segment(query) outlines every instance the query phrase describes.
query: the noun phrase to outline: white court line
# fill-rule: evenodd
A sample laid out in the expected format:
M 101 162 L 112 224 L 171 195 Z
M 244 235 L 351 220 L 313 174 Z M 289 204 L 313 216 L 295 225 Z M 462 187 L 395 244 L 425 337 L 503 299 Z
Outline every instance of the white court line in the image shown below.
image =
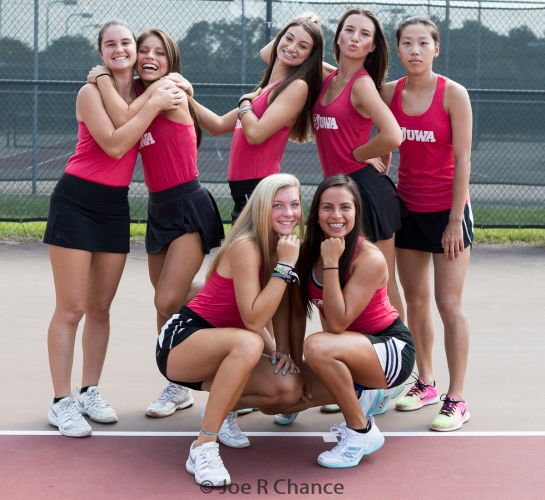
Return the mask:
M 545 437 L 545 431 L 511 431 L 467 432 L 462 431 L 458 432 L 383 432 L 384 437 L 420 437 L 443 438 L 470 437 Z M 194 437 L 199 434 L 196 432 L 160 432 L 116 431 L 93 431 L 93 436 L 110 437 Z M 245 434 L 250 437 L 321 437 L 326 441 L 330 441 L 334 435 L 330 433 L 318 432 L 259 432 L 246 432 Z M 50 431 L 0 430 L 0 436 L 59 436 L 59 431 Z

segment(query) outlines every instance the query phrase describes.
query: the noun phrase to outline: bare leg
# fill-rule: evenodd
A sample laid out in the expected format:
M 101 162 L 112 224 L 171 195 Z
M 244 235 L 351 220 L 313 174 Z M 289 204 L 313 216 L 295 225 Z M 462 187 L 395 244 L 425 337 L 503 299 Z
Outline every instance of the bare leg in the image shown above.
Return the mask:
M 408 326 L 415 343 L 416 359 L 419 375 L 425 384 L 432 385 L 434 381 L 433 373 L 432 352 L 435 337 L 430 306 L 430 297 L 431 293 L 430 282 L 430 265 L 431 255 L 426 252 L 404 249 L 397 249 L 397 258 L 399 274 L 407 305 L 407 312 Z
M 167 249 L 157 254 L 148 254 L 148 263 L 150 279 L 155 289 L 155 305 L 157 312 L 158 331 L 167 320 L 174 314 L 178 312 L 187 301 L 189 295 L 195 295 L 192 291 L 192 281 L 199 270 L 204 259 L 201 239 L 199 233 L 187 233 L 171 242 Z
M 320 378 L 330 393 L 334 395 L 336 400 L 342 411 L 348 427 L 359 429 L 366 427 L 367 421 L 362 411 L 354 389 L 354 381 L 368 387 L 387 388 L 387 383 L 374 348 L 369 340 L 363 335 L 353 332 L 345 332 L 341 334 L 319 333 L 310 336 L 305 342 L 304 347 L 305 357 L 310 367 Z
M 405 322 L 405 311 L 396 278 L 396 260 L 395 237 L 394 235 L 391 239 L 374 242 L 375 244 L 382 252 L 386 260 L 388 268 L 388 280 L 387 287 L 389 300 L 393 306 L 399 313 L 401 320 Z
M 196 332 L 181 344 L 171 350 L 168 358 L 167 371 L 169 379 L 184 381 L 205 381 L 210 390 L 210 395 L 202 424 L 202 428 L 210 432 L 217 433 L 226 415 L 234 408 L 240 397 L 252 371 L 260 360 L 263 350 L 263 340 L 260 335 L 243 330 L 231 328 L 220 328 L 216 329 L 203 329 Z M 201 433 L 197 440 L 198 445 L 206 441 L 216 440 L 214 436 L 206 435 Z
M 463 287 L 469 263 L 470 251 L 469 246 L 455 261 L 445 261 L 443 255 L 434 255 L 435 281 L 435 297 L 438 309 L 444 325 L 444 332 L 445 348 L 450 377 L 449 394 L 454 394 L 463 400 L 464 381 L 467 365 L 469 346 L 469 326 L 462 309 L 462 299 Z
M 83 350 L 83 364 L 82 387 L 93 385 L 98 385 L 102 371 L 108 345 L 110 330 L 110 307 L 116 293 L 124 268 L 127 254 L 95 252 L 92 258 L 89 275 L 87 299 L 85 313 L 85 321 L 82 340 Z
M 71 394 L 71 375 L 73 360 L 75 337 L 78 325 L 84 313 L 87 297 L 89 269 L 91 265 L 92 253 L 83 250 L 69 249 L 53 245 L 48 245 L 49 254 L 54 277 L 56 300 L 55 310 L 48 331 L 48 348 L 50 368 L 55 396 L 62 397 Z

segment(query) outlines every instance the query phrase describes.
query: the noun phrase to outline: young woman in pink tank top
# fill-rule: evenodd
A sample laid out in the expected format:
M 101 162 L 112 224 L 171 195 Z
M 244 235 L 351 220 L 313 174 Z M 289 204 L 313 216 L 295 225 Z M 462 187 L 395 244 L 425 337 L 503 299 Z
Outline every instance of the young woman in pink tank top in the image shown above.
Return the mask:
M 301 226 L 301 195 L 299 182 L 291 174 L 273 174 L 259 183 L 212 263 L 204 287 L 194 299 L 163 326 L 157 343 L 156 356 L 159 369 L 168 380 L 199 390 L 209 391 L 208 403 L 201 417 L 201 428 L 197 439 L 192 444 L 186 464 L 187 471 L 194 475 L 197 483 L 221 486 L 230 483 L 230 477 L 219 455 L 218 440 L 225 445 L 240 448 L 250 446 L 248 439 L 238 428 L 235 410 L 242 408 L 259 408 L 293 403 L 301 397 L 301 381 L 297 374 L 299 370 L 289 356 L 289 299 L 297 278 L 293 270 L 299 254 L 299 240 L 294 231 Z M 278 335 L 276 351 L 264 349 L 269 334 L 262 331 L 272 321 Z
M 140 146 L 145 181 L 149 191 L 146 243 L 150 279 L 155 290 L 154 302 L 157 312 L 157 327 L 159 332 L 165 322 L 184 305 L 195 292 L 192 288 L 192 282 L 210 249 L 219 246 L 224 236 L 222 222 L 214 200 L 210 194 L 198 181 L 197 150 L 201 132 L 191 97 L 187 96 L 176 109 L 165 111 L 156 117 L 141 139 Z M 141 80 L 137 83 L 139 93 L 148 98 L 161 79 L 173 73 L 179 74 L 181 69 L 180 52 L 176 42 L 166 33 L 159 29 L 151 29 L 138 36 L 136 71 Z M 165 417 L 173 414 L 176 410 L 191 407 L 193 400 L 190 391 L 170 382 L 147 408 L 146 415 L 153 417 Z M 99 79 L 98 84 L 108 112 L 119 127 L 139 111 L 145 100 L 141 98 L 128 104 L 120 98 L 109 79 Z M 99 67 L 90 72 L 90 77 L 104 69 Z
M 409 210 L 396 239 L 399 274 L 407 303 L 409 326 L 415 338 L 419 379 L 406 396 L 398 400 L 396 409 L 403 411 L 416 410 L 426 405 L 437 403 L 439 398 L 432 369 L 432 354 L 434 335 L 430 304 L 430 259 L 433 263 L 435 300 L 444 325 L 444 338 L 450 378 L 448 392 L 442 396 L 443 406 L 432 422 L 431 429 L 438 431 L 450 431 L 458 429 L 470 419 L 470 412 L 463 398 L 464 383 L 469 347 L 469 328 L 462 306 L 462 292 L 469 261 L 473 232 L 468 190 L 469 186 L 472 127 L 472 116 L 469 95 L 464 87 L 433 72 L 433 61 L 439 54 L 439 34 L 437 26 L 426 17 L 414 17 L 402 22 L 396 33 L 398 55 L 407 73 L 406 77 L 387 84 L 382 91 L 384 100 L 391 108 L 403 130 L 404 140 L 400 147 L 399 190 Z
M 293 315 L 299 322 L 291 331 L 291 343 L 296 346 L 291 353 L 292 359 L 302 370 L 305 387 L 304 399 L 281 413 L 298 411 L 314 406 L 336 402 L 340 407 L 347 423 L 334 427 L 341 440 L 336 447 L 319 455 L 318 464 L 330 468 L 355 467 L 364 456 L 372 453 L 381 447 L 384 440 L 373 418 L 389 389 L 403 384 L 412 371 L 415 355 L 411 335 L 388 299 L 386 292 L 388 269 L 384 256 L 376 246 L 362 237 L 362 206 L 357 185 L 349 176 L 339 174 L 325 178 L 318 186 L 310 208 L 305 237 L 297 267 L 301 282 L 299 301 L 293 301 Z M 305 338 L 305 311 L 310 316 L 312 303 L 319 308 L 323 331 Z M 359 401 L 354 388 L 361 393 Z
M 295 19 L 286 25 L 269 45 L 271 57 L 264 76 L 256 91 L 243 95 L 239 101 L 239 108 L 221 117 L 201 105 L 196 105 L 202 124 L 213 136 L 234 131 L 230 154 L 228 178 L 234 203 L 232 219 L 236 219 L 258 182 L 266 176 L 280 171 L 280 161 L 289 137 L 298 142 L 306 141 L 312 135 L 311 112 L 312 105 L 319 93 L 323 44 L 323 37 L 319 27 L 307 19 Z
M 92 430 L 82 415 L 101 423 L 117 422 L 117 414 L 101 397 L 98 387 L 109 339 L 109 310 L 119 283 L 129 249 L 129 230 L 130 218 L 127 194 L 136 159 L 136 143 L 154 118 L 162 110 L 177 106 L 182 96 L 171 93 L 175 86 L 171 81 L 160 86 L 138 113 L 122 127 L 116 129 L 103 106 L 101 97 L 95 85 L 87 84 L 79 91 L 76 103 L 76 116 L 79 124 L 78 145 L 52 195 L 48 220 L 44 241 L 48 244 L 55 285 L 56 303 L 48 334 L 49 361 L 55 396 L 48 417 L 49 422 L 63 434 L 72 437 L 80 437 L 90 435 Z M 112 78 L 122 98 L 130 102 L 134 97 L 132 82 L 133 67 L 136 59 L 136 45 L 133 33 L 125 24 L 115 21 L 103 25 L 98 38 L 99 51 L 108 70 L 98 79 Z M 76 330 L 84 315 L 85 321 L 83 332 L 83 369 L 81 389 L 78 394 L 71 395 L 71 376 Z

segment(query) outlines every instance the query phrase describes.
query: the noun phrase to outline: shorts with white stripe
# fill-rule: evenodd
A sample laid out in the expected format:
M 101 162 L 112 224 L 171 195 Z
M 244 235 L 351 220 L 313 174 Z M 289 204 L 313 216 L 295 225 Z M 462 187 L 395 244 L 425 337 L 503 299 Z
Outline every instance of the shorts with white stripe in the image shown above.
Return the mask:
M 409 331 L 403 322 L 398 317 L 389 327 L 375 334 L 365 334 L 372 344 L 376 352 L 387 381 L 388 387 L 394 387 L 402 384 L 408 379 L 413 370 L 415 361 L 415 350 L 413 340 Z M 374 389 L 359 385 L 354 383 L 356 390 L 369 389 Z
M 189 388 L 197 390 L 202 390 L 202 381 L 193 382 L 172 380 L 167 377 L 167 362 L 170 351 L 200 329 L 215 328 L 211 324 L 187 307 L 185 305 L 179 314 L 174 314 L 163 326 L 157 341 L 156 348 L 156 362 L 161 373 L 170 381 Z

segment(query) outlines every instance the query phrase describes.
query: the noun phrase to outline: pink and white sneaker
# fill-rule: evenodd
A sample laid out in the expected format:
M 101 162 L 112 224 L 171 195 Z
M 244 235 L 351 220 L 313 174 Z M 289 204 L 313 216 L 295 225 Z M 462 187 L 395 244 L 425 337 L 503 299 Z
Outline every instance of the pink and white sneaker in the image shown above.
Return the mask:
M 458 400 L 454 394 L 445 394 L 441 396 L 443 404 L 439 413 L 433 420 L 430 426 L 431 429 L 435 431 L 446 432 L 460 429 L 466 422 L 470 420 L 470 412 L 464 400 Z
M 425 384 L 420 378 L 417 381 L 405 396 L 398 399 L 395 406 L 395 409 L 401 411 L 411 411 L 419 409 L 424 406 L 439 403 L 440 398 L 434 383 L 434 385 Z

